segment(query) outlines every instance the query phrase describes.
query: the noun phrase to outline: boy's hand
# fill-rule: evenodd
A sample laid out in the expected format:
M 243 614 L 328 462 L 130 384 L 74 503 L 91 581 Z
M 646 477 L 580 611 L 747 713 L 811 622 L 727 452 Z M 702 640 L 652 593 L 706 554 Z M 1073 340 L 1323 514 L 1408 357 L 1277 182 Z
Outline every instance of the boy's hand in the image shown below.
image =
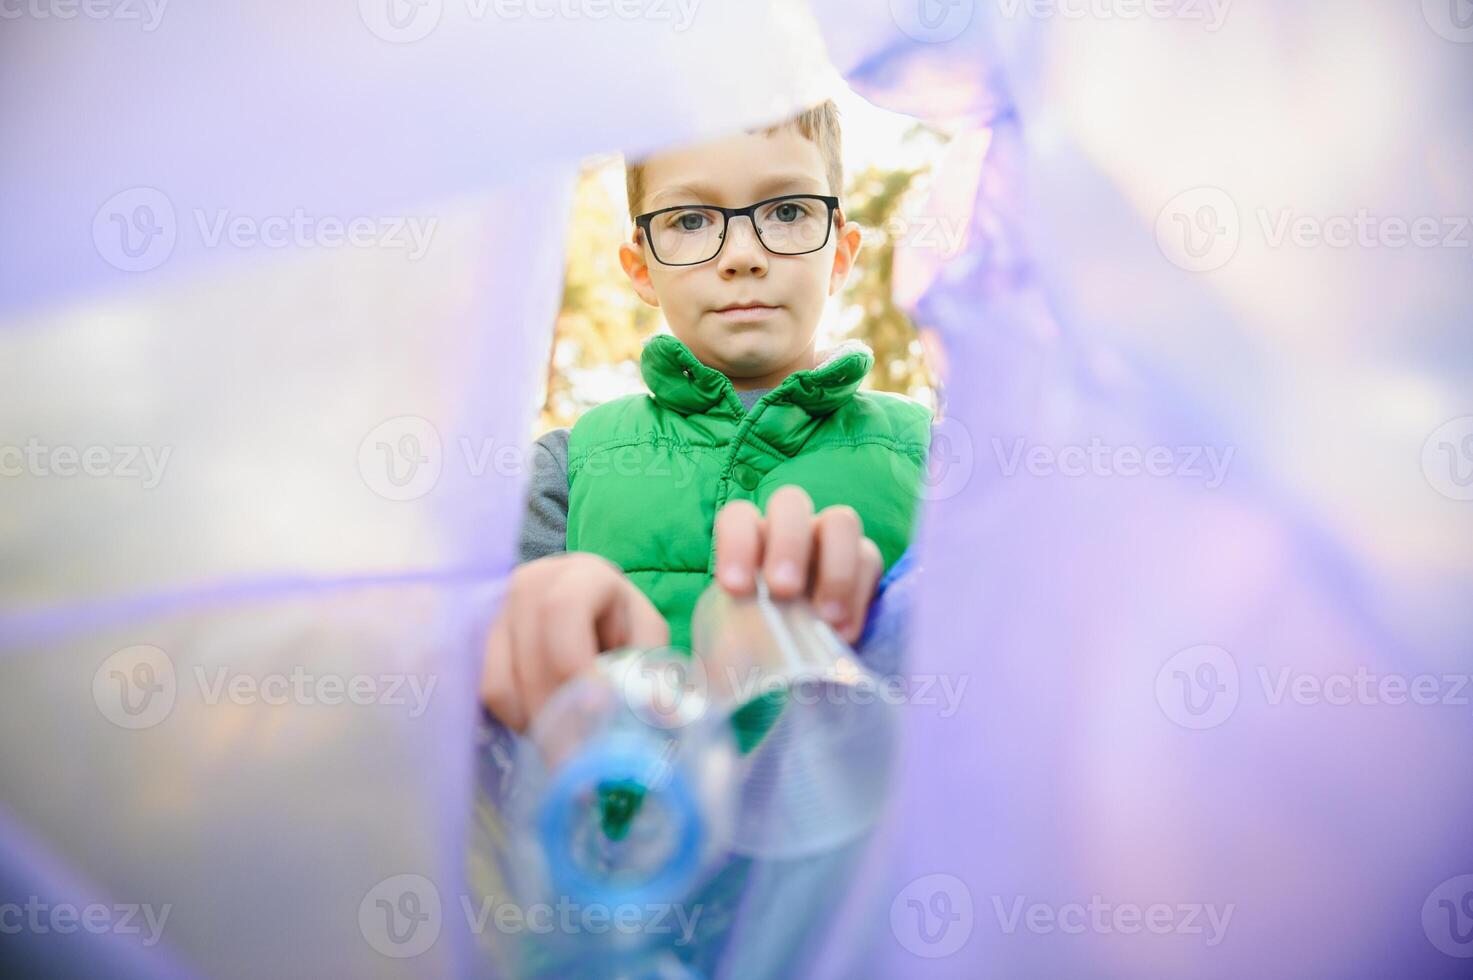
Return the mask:
M 495 717 L 512 730 L 523 731 L 553 692 L 564 682 L 591 664 L 598 653 L 629 645 L 651 648 L 669 644 L 669 626 L 646 596 L 612 563 L 592 553 L 572 552 L 534 560 L 515 568 L 488 640 L 480 689 L 482 702 Z
M 760 567 L 771 596 L 780 600 L 808 596 L 818 613 L 850 646 L 857 642 L 883 568 L 883 558 L 876 544 L 864 535 L 859 513 L 847 505 L 833 505 L 815 515 L 810 497 L 800 486 L 784 485 L 769 497 L 765 518 L 750 500 L 731 501 L 718 513 L 715 522 L 717 580 L 733 595 L 749 595 L 755 591 L 755 573 Z

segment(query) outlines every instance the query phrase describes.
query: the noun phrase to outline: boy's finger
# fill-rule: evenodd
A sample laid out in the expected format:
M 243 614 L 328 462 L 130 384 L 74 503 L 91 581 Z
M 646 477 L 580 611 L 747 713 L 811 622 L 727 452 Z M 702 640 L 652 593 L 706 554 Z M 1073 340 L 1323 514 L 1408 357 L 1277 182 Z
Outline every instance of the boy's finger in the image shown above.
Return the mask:
M 815 521 L 817 575 L 813 593 L 813 601 L 819 616 L 840 632 L 852 614 L 851 607 L 858 577 L 862 523 L 856 511 L 847 505 L 834 505 L 821 512 Z
M 859 562 L 854 591 L 850 604 L 850 614 L 844 630 L 840 631 L 841 637 L 851 646 L 858 642 L 866 621 L 869 608 L 879 581 L 883 574 L 883 558 L 877 545 L 866 536 L 859 541 Z
M 627 646 L 648 650 L 669 645 L 669 627 L 667 622 L 645 595 L 634 584 L 625 581 L 621 604 L 622 612 L 619 616 L 601 619 L 597 625 L 600 650 L 605 651 Z
M 714 531 L 716 542 L 716 578 L 726 590 L 735 595 L 744 595 L 753 591 L 755 571 L 761 559 L 761 514 L 751 501 L 737 500 L 726 504 L 716 516 Z
M 504 608 L 502 614 L 498 615 L 488 638 L 480 689 L 482 703 L 505 726 L 519 732 L 525 729 L 526 719 L 520 708 L 520 700 L 513 670 L 513 652 Z
M 763 547 L 763 574 L 772 596 L 779 599 L 796 598 L 802 594 L 808 581 L 814 530 L 813 502 L 801 487 L 790 484 L 776 489 L 767 502 Z
M 553 666 L 547 652 L 546 626 L 557 618 L 553 605 L 557 591 L 552 584 L 563 580 L 563 574 L 549 574 L 549 569 L 541 569 L 542 573 L 520 582 L 509 599 L 511 608 L 508 626 L 514 652 L 513 668 L 522 710 L 529 725 L 535 718 L 537 711 L 556 685 Z
M 600 562 L 580 565 L 564 573 L 543 594 L 538 616 L 543 625 L 540 657 L 542 665 L 533 699 L 539 708 L 561 685 L 590 665 L 600 651 L 609 647 L 601 646 L 598 625 L 601 621 L 611 621 L 616 629 L 628 630 L 618 624 L 626 615 L 623 592 L 626 582 L 618 569 Z

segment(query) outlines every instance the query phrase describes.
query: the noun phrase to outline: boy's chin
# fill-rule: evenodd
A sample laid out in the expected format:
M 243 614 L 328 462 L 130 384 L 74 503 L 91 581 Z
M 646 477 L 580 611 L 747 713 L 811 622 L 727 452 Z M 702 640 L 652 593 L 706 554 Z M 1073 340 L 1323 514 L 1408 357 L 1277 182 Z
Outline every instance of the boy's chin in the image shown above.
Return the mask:
M 760 378 L 771 374 L 793 359 L 797 352 L 793 349 L 796 342 L 791 325 L 777 317 L 767 321 L 734 323 L 700 323 L 687 343 L 702 361 L 735 379 Z
M 728 373 L 736 377 L 752 377 L 764 375 L 776 369 L 783 360 L 784 338 L 773 336 L 756 325 L 744 324 L 742 328 L 729 331 L 727 335 L 715 339 L 712 349 Z

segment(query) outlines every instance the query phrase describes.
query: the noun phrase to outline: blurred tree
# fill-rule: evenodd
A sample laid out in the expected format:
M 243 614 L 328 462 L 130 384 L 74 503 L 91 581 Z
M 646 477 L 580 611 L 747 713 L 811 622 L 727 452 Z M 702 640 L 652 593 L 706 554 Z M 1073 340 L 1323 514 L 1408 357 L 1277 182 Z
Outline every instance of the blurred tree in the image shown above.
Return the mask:
M 572 224 L 568 232 L 563 293 L 555 328 L 538 431 L 572 424 L 585 409 L 624 392 L 620 380 L 628 380 L 639 391 L 638 358 L 643 340 L 658 330 L 662 322 L 658 311 L 644 304 L 632 290 L 619 264 L 617 250 L 629 224 L 622 194 L 611 193 L 611 172 L 622 180 L 622 162 L 618 156 L 593 159 L 582 170 L 575 192 Z
M 926 168 L 891 170 L 868 168 L 852 178 L 846 200 L 846 215 L 864 229 L 864 243 L 845 289 L 835 298 L 842 306 L 857 310 L 857 323 L 845 334 L 863 341 L 875 352 L 875 366 L 866 381 L 866 387 L 905 394 L 934 407 L 930 395 L 935 385 L 932 367 L 925 358 L 923 346 L 912 321 L 893 301 L 893 268 L 897 241 L 921 228 L 903 217 L 902 208 Z

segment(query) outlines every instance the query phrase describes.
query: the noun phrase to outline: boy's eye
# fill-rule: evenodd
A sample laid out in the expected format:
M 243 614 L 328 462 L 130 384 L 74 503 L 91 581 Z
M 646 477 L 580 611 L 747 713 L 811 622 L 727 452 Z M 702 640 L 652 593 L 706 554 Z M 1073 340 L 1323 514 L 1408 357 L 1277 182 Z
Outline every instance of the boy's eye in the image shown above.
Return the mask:
M 706 229 L 715 223 L 713 216 L 707 212 L 699 210 L 688 210 L 684 211 L 672 212 L 666 217 L 665 227 L 680 232 L 698 232 Z
M 802 217 L 805 212 L 804 208 L 794 202 L 781 202 L 776 205 L 773 214 L 777 220 L 784 222 L 792 222 Z

